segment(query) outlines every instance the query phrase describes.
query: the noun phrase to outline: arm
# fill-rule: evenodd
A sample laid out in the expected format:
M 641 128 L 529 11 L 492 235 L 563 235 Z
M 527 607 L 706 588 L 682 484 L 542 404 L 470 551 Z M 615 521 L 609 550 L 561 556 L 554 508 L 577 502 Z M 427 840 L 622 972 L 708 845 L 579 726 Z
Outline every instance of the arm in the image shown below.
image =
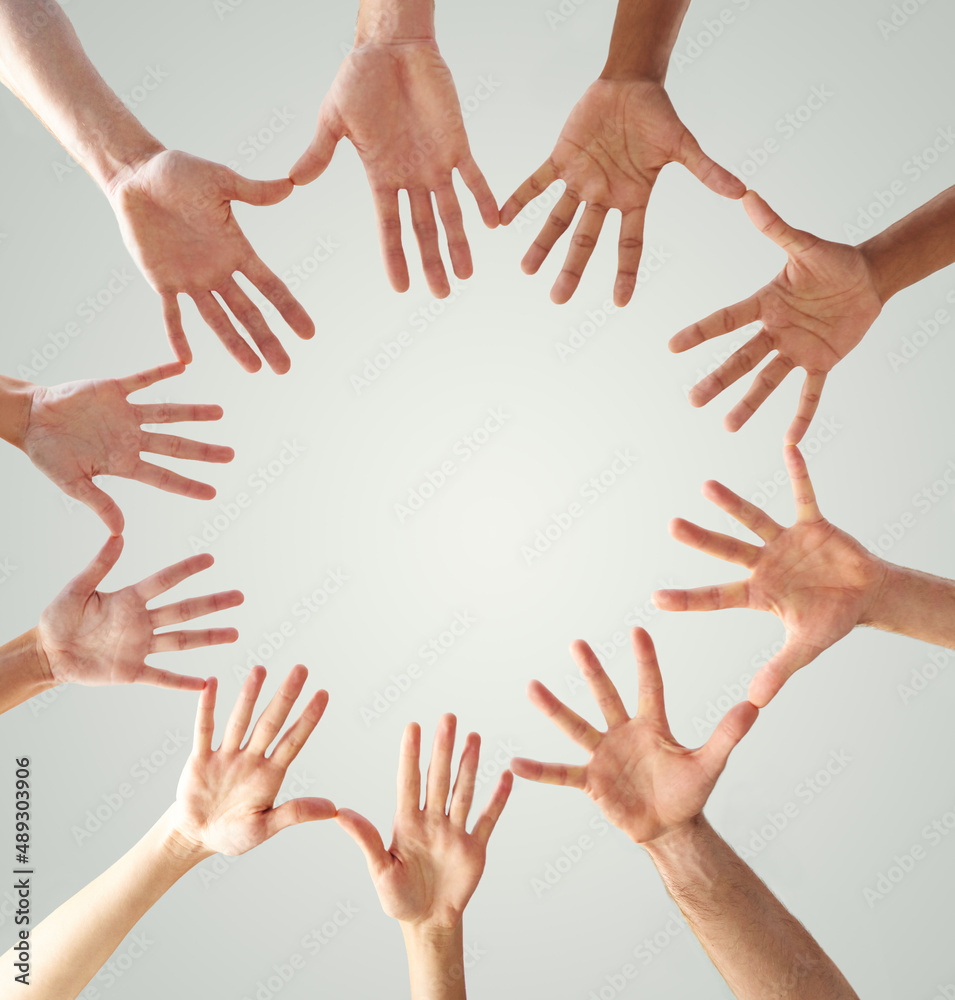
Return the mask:
M 390 285 L 401 293 L 409 288 L 409 273 L 402 245 L 398 191 L 408 191 L 412 220 L 428 287 L 437 298 L 449 295 L 450 287 L 440 249 L 432 196 L 445 231 L 454 274 L 461 279 L 472 276 L 472 258 L 451 173 L 456 169 L 476 200 L 484 223 L 493 229 L 500 220 L 495 200 L 470 151 L 454 82 L 434 38 L 434 0 L 361 0 L 354 47 L 342 64 L 319 110 L 317 129 L 311 145 L 289 171 L 295 185 L 313 182 L 328 166 L 340 139 L 349 138 L 361 158 L 373 196 L 382 256 Z
M 177 296 L 182 292 L 192 296 L 200 313 L 236 360 L 248 371 L 258 370 L 262 362 L 235 328 L 213 292 L 229 307 L 275 372 L 285 372 L 290 359 L 260 313 L 232 276 L 242 271 L 275 306 L 300 338 L 314 335 L 314 325 L 287 288 L 257 257 L 232 216 L 231 200 L 270 206 L 292 193 L 289 180 L 249 181 L 226 167 L 164 147 L 119 100 L 89 61 L 66 15 L 57 4 L 43 0 L 0 0 L 0 78 L 35 114 L 104 191 L 115 212 L 127 247 L 153 288 L 161 295 L 168 338 L 178 360 L 188 364 L 192 356 L 183 330 Z
M 240 591 L 226 591 L 148 609 L 145 604 L 214 563 L 209 553 L 192 557 L 149 576 L 137 584 L 109 594 L 96 589 L 116 563 L 123 549 L 123 537 L 112 536 L 91 564 L 68 585 L 42 613 L 38 626 L 0 648 L 0 712 L 6 711 L 41 692 L 62 683 L 97 685 L 140 683 L 185 690 L 202 690 L 203 680 L 147 665 L 144 659 L 151 653 L 185 650 L 236 641 L 237 630 L 225 628 L 157 632 L 162 627 L 178 624 L 241 604 L 244 598 Z
M 453 791 L 451 787 L 452 761 L 456 724 L 453 714 L 441 718 L 435 734 L 424 808 L 420 807 L 420 729 L 415 723 L 406 727 L 401 746 L 398 777 L 398 802 L 390 848 L 386 850 L 378 830 L 366 818 L 351 810 L 340 810 L 336 819 L 362 850 L 385 913 L 399 921 L 407 950 L 412 1000 L 465 1000 L 462 915 L 483 874 L 488 840 L 507 801 L 513 781 L 511 772 L 505 770 L 484 810 L 469 834 L 465 826 L 472 802 L 480 751 L 480 737 L 473 732 L 467 737 Z
M 566 182 L 565 190 L 521 263 L 525 273 L 536 273 L 563 232 L 572 224 L 581 202 L 587 203 L 569 246 L 564 265 L 551 290 L 552 301 L 565 304 L 574 293 L 598 239 L 608 210 L 618 209 L 622 216 L 618 245 L 618 266 L 613 298 L 617 307 L 628 304 L 636 286 L 642 251 L 646 210 L 659 172 L 669 162 L 680 162 L 715 193 L 731 198 L 742 197 L 746 185 L 708 157 L 675 112 L 664 87 L 667 65 L 689 0 L 619 0 L 607 63 L 597 81 L 591 85 L 571 112 L 550 157 L 515 192 L 501 210 L 501 223 L 510 224 L 526 204 L 559 179 Z
M 670 523 L 670 533 L 679 541 L 708 554 L 746 567 L 752 572 L 747 580 L 687 590 L 660 590 L 652 598 L 659 608 L 670 611 L 703 611 L 737 608 L 772 611 L 786 628 L 786 644 L 754 676 L 747 694 L 753 703 L 763 708 L 789 678 L 858 625 L 870 625 L 955 649 L 955 583 L 885 562 L 824 518 L 819 508 L 803 457 L 795 446 L 787 446 L 784 451 L 797 509 L 796 523 L 786 528 L 718 482 L 704 483 L 704 495 L 766 543 L 760 547 L 677 518 Z
M 216 495 L 212 486 L 182 476 L 140 459 L 141 451 L 198 461 L 224 463 L 235 457 L 232 448 L 205 444 L 176 436 L 143 431 L 142 424 L 220 419 L 223 410 L 217 406 L 166 404 L 139 406 L 128 401 L 128 395 L 184 372 L 184 365 L 174 362 L 124 378 L 74 382 L 46 388 L 0 376 L 0 436 L 26 453 L 36 467 L 68 495 L 88 505 L 116 536 L 123 531 L 124 518 L 117 504 L 93 483 L 93 477 L 106 474 L 137 480 L 165 491 L 198 499 L 210 499 Z
M 674 740 L 666 715 L 662 677 L 650 636 L 642 629 L 633 629 L 633 646 L 638 668 L 639 701 L 637 715 L 630 717 L 617 691 L 590 648 L 580 641 L 571 647 L 577 664 L 608 725 L 603 733 L 558 700 L 546 687 L 534 681 L 528 690 L 533 703 L 590 756 L 586 765 L 576 766 L 514 758 L 511 766 L 519 777 L 583 789 L 599 807 L 606 818 L 648 852 L 670 892 L 716 966 L 739 1000 L 763 1000 L 767 997 L 799 997 L 805 1000 L 857 1000 L 856 995 L 821 949 L 754 874 L 711 829 L 701 813 L 731 753 L 756 720 L 757 708 L 745 701 L 729 710 L 704 746 L 690 752 Z
M 77 996 L 144 914 L 176 881 L 202 860 L 218 852 L 234 856 L 250 850 L 285 827 L 300 822 L 330 818 L 335 812 L 334 804 L 322 798 L 295 799 L 272 808 L 288 767 L 319 721 L 327 703 L 327 693 L 320 690 L 266 758 L 265 751 L 281 729 L 308 676 L 304 667 L 295 667 L 255 725 L 246 748 L 239 750 L 266 673 L 258 667 L 248 677 L 232 714 L 220 749 L 212 752 L 216 682 L 210 678 L 200 696 L 194 748 L 179 783 L 176 801 L 141 841 L 94 881 L 59 907 L 30 932 L 30 950 L 34 958 L 30 984 L 34 1000 L 69 1000 Z M 3 968 L 12 968 L 13 948 L 2 957 Z M 0 996 L 14 996 L 4 979 Z

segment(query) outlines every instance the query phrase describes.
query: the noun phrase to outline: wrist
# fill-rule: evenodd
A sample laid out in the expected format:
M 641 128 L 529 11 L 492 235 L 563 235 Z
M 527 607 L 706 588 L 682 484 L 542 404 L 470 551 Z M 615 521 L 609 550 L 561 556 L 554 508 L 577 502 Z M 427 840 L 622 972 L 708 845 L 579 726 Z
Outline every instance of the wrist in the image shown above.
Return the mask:
M 442 926 L 426 923 L 399 922 L 406 943 L 420 951 L 426 951 L 432 953 L 443 953 L 452 951 L 463 943 L 462 921 L 460 920 L 453 926 Z
M 901 283 L 895 255 L 893 243 L 883 232 L 859 244 L 856 248 L 862 256 L 868 269 L 871 282 L 883 306 L 893 296 L 905 285 Z
M 356 28 L 355 47 L 367 44 L 399 44 L 413 42 L 435 42 L 434 15 L 434 0 L 374 0 L 374 2 L 363 2 L 360 7 Z
M 667 857 L 683 855 L 690 846 L 711 830 L 707 821 L 701 812 L 683 822 L 670 827 L 652 839 L 635 842 L 644 848 L 654 861 Z
M 31 383 L 0 376 L 0 437 L 12 445 L 22 450 L 29 422 L 34 395 L 37 387 Z
M 160 821 L 160 829 L 159 848 L 170 864 L 185 871 L 216 853 L 179 828 L 176 817 L 176 804 L 169 808 Z
M 870 599 L 860 614 L 858 625 L 872 626 L 891 617 L 890 607 L 892 596 L 902 585 L 904 576 L 908 571 L 873 555 L 874 573 Z
M 106 195 L 111 200 L 117 189 L 127 182 L 147 163 L 158 154 L 166 151 L 166 147 L 143 130 L 142 135 L 137 137 L 132 136 L 110 148 L 99 151 L 91 162 L 84 164 Z

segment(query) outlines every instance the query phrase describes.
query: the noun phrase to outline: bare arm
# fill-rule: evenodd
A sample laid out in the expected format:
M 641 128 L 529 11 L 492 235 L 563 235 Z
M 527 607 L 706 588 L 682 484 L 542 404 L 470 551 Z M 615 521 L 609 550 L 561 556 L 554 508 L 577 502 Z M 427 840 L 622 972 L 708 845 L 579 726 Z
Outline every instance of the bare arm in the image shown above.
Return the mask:
M 925 641 L 930 643 L 955 649 L 955 582 L 923 572 L 883 562 L 885 575 L 883 584 L 868 613 L 860 623 Z
M 691 0 L 619 0 L 611 40 L 608 58 L 601 75 L 602 79 L 648 78 L 662 84 L 665 79 L 670 56 Z
M 57 685 L 40 647 L 36 627 L 0 647 L 0 714 Z

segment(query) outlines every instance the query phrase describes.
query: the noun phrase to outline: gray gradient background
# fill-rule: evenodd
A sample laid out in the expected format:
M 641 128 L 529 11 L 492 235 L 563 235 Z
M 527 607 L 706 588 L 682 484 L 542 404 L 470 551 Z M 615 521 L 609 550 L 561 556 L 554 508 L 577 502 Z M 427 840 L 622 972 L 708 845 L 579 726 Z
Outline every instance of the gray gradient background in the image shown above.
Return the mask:
M 490 758 L 501 746 L 544 759 L 580 760 L 580 753 L 528 703 L 523 688 L 535 676 L 593 718 L 587 692 L 571 689 L 570 639 L 610 642 L 659 585 L 692 586 L 738 578 L 742 572 L 674 543 L 665 526 L 677 514 L 722 529 L 727 519 L 699 495 L 710 476 L 751 497 L 782 468 L 781 444 L 800 386 L 794 375 L 736 437 L 719 425 L 740 388 L 695 412 L 684 391 L 738 336 L 674 357 L 665 345 L 673 331 L 757 289 L 778 271 L 785 256 L 753 229 L 740 205 L 715 197 L 678 165 L 663 170 L 649 209 L 646 243 L 671 257 L 574 357 L 561 361 L 555 347 L 611 294 L 617 225 L 612 219 L 572 302 L 555 308 L 546 294 L 563 258 L 562 245 L 533 279 L 518 264 L 541 219 L 489 233 L 463 192 L 476 272 L 435 321 L 415 330 L 408 318 L 432 306 L 407 229 L 413 290 L 400 297 L 385 284 L 368 190 L 356 153 L 343 142 L 325 176 L 274 208 L 237 207 L 238 220 L 263 259 L 281 275 L 308 256 L 321 238 L 339 245 L 299 292 L 319 331 L 309 344 L 276 327 L 294 358 L 290 375 L 243 374 L 183 299 L 195 361 L 186 375 L 139 398 L 222 403 L 225 419 L 185 431 L 236 446 L 236 461 L 208 472 L 220 496 L 206 505 L 115 479 L 104 484 L 127 513 L 126 551 L 106 585 L 114 590 L 192 552 L 191 538 L 291 440 L 306 449 L 210 547 L 218 562 L 174 596 L 241 587 L 246 605 L 218 617 L 242 631 L 237 645 L 154 659 L 178 671 L 220 676 L 220 726 L 252 650 L 287 620 L 295 634 L 267 658 L 267 694 L 298 660 L 332 696 L 325 719 L 289 773 L 304 794 L 326 795 L 390 829 L 398 739 L 406 721 L 420 720 L 428 745 L 439 712 L 455 710 L 461 731 L 480 730 Z M 873 908 L 862 893 L 955 804 L 952 778 L 954 670 L 944 670 L 905 705 L 897 689 L 937 651 L 909 639 L 858 630 L 794 679 L 765 712 L 732 758 L 706 811 L 737 850 L 791 802 L 797 812 L 752 863 L 867 998 L 930 998 L 955 979 L 951 910 L 955 837 L 947 837 Z M 726 7 L 737 13 L 719 40 L 668 80 L 674 105 L 709 154 L 739 170 L 750 148 L 775 135 L 782 149 L 746 180 L 792 222 L 833 240 L 955 116 L 949 100 L 953 8 L 931 0 L 886 39 L 876 23 L 892 13 L 890 3 L 694 0 L 676 54 Z M 692 935 L 665 930 L 675 910 L 648 859 L 618 832 L 594 829 L 596 810 L 581 793 L 519 782 L 491 843 L 485 877 L 466 914 L 464 937 L 480 956 L 467 975 L 472 995 L 586 998 L 630 961 L 641 970 L 622 995 L 672 999 L 729 994 Z M 289 830 L 232 864 L 207 862 L 177 885 L 138 926 L 151 943 L 117 978 L 94 980 L 98 996 L 272 998 L 268 979 L 297 952 L 305 964 L 280 991 L 282 999 L 405 995 L 405 963 L 399 929 L 382 915 L 359 851 L 332 822 Z M 311 138 L 317 108 L 353 35 L 354 6 L 246 0 L 221 17 L 211 3 L 74 1 L 66 7 L 89 54 L 116 92 L 128 93 L 156 66 L 169 75 L 135 111 L 162 141 L 262 177 L 283 176 Z M 131 264 L 106 201 L 80 168 L 56 177 L 67 156 L 23 106 L 1 93 L 0 269 L 5 332 L 0 370 L 11 375 L 72 319 L 83 331 L 34 381 L 125 375 L 169 358 L 157 298 Z M 955 459 L 950 437 L 955 342 L 946 327 L 897 372 L 887 358 L 955 289 L 951 269 L 898 296 L 829 383 L 807 443 L 821 508 L 832 521 L 866 542 L 907 510 L 920 515 L 887 557 L 946 576 L 953 575 L 952 494 L 920 513 L 913 498 Z M 191 736 L 195 696 L 132 687 L 65 690 L 4 717 L 1 760 L 32 755 L 36 790 L 36 914 L 44 914 L 107 868 L 170 804 L 189 745 L 163 755 L 167 731 Z M 438 39 L 464 102 L 486 76 L 498 85 L 466 121 L 473 151 L 500 202 L 548 155 L 568 111 L 601 68 L 614 13 L 610 0 L 583 0 L 564 24 L 548 25 L 553 0 L 438 8 Z M 3 638 L 22 632 L 106 539 L 101 523 L 84 508 L 72 509 L 20 453 L 0 452 L 5 511 L 0 556 L 17 568 L 1 589 Z M 676 737 L 694 746 L 708 730 L 695 723 L 782 635 L 773 616 L 731 610 L 714 616 L 650 614 Z M 624 447 L 640 458 L 543 558 L 528 567 L 519 549 Z M 512 419 L 421 511 L 402 525 L 393 508 L 496 406 Z M 367 725 L 359 713 L 459 611 L 477 621 L 381 718 Z M 868 234 L 953 183 L 955 151 L 945 152 Z M 414 342 L 368 390 L 356 395 L 349 378 L 404 328 Z M 133 281 L 92 323 L 77 318 L 78 305 L 108 284 L 112 268 L 126 269 Z M 596 846 L 540 897 L 532 883 L 584 833 Z M 295 619 L 294 606 L 339 568 L 349 580 L 308 623 Z M 136 792 L 94 835 L 78 843 L 75 831 L 125 780 Z M 834 96 L 788 141 L 775 128 L 818 85 Z M 605 661 L 629 705 L 635 706 L 635 670 L 627 644 Z M 241 143 L 268 123 L 276 107 L 295 118 L 251 161 Z M 315 955 L 301 943 L 345 904 L 358 910 Z M 852 758 L 810 803 L 804 788 L 835 752 Z M 788 486 L 766 503 L 777 520 L 793 520 Z M 665 945 L 645 966 L 632 952 L 656 932 Z M 10 796 L 0 778 L 0 830 L 11 831 Z M 0 890 L 0 947 L 8 947 L 12 925 Z M 138 761 L 155 753 L 160 765 L 141 783 Z

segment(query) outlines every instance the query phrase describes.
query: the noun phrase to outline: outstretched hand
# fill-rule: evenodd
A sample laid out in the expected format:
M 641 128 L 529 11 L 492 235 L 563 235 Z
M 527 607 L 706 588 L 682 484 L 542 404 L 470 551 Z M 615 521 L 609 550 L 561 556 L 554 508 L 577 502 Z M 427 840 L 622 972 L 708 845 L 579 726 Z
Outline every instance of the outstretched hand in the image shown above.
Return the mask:
M 33 388 L 28 420 L 21 446 L 36 467 L 69 496 L 91 507 L 115 536 L 123 533 L 124 517 L 116 502 L 92 482 L 96 475 L 114 475 L 139 481 L 173 493 L 198 499 L 210 499 L 215 496 L 214 488 L 142 460 L 139 453 L 144 452 L 204 462 L 225 463 L 235 457 L 232 448 L 201 443 L 176 436 L 143 431 L 141 424 L 218 420 L 223 415 L 220 406 L 172 404 L 135 405 L 127 399 L 130 394 L 182 373 L 185 365 L 177 361 L 121 379 L 79 381 L 46 388 Z
M 500 219 L 494 198 L 471 153 L 452 76 L 433 39 L 398 43 L 370 43 L 356 46 L 344 61 L 320 109 L 316 133 L 308 149 L 292 168 L 289 175 L 295 184 L 308 184 L 326 169 L 341 138 L 349 138 L 362 161 L 374 200 L 381 251 L 389 283 L 399 293 L 409 289 L 408 267 L 402 246 L 398 191 L 407 189 L 413 225 L 429 290 L 439 298 L 451 292 L 440 249 L 432 195 L 447 236 L 448 251 L 455 276 L 467 279 L 473 272 L 471 254 L 451 173 L 456 169 L 475 198 L 485 225 L 494 228 Z
M 456 929 L 484 871 L 487 842 L 507 802 L 513 781 L 510 771 L 504 771 L 489 801 L 469 834 L 466 825 L 473 797 L 480 750 L 480 737 L 473 732 L 467 736 L 454 786 L 451 791 L 452 756 L 456 724 L 454 715 L 442 716 L 435 734 L 424 807 L 420 807 L 420 727 L 413 722 L 405 730 L 401 746 L 398 776 L 398 801 L 390 847 L 386 849 L 375 825 L 359 814 L 346 808 L 338 811 L 337 821 L 362 849 L 385 913 L 406 925 L 442 931 Z
M 97 685 L 140 683 L 190 690 L 202 690 L 203 680 L 146 665 L 145 657 L 152 653 L 190 649 L 234 642 L 239 634 L 233 627 L 156 633 L 155 629 L 188 621 L 243 603 L 243 594 L 235 590 L 189 599 L 150 610 L 145 604 L 214 563 L 209 553 L 195 555 L 148 577 L 137 584 L 113 593 L 102 593 L 96 589 L 116 563 L 123 549 L 123 537 L 112 536 L 89 566 L 71 582 L 44 611 L 38 624 L 38 651 L 52 682 Z
M 618 267 L 613 296 L 616 306 L 626 306 L 634 291 L 643 248 L 645 217 L 652 190 L 661 169 L 669 162 L 680 162 L 715 193 L 731 198 L 740 198 L 746 185 L 704 154 L 694 137 L 678 117 L 663 86 L 650 80 L 627 81 L 599 80 L 592 84 L 571 112 L 550 157 L 514 193 L 501 210 L 501 223 L 507 226 L 529 202 L 543 193 L 555 181 L 564 180 L 566 188 L 522 262 L 524 273 L 535 274 L 555 244 L 573 220 L 581 202 L 587 203 L 570 243 L 564 265 L 551 290 L 551 300 L 560 305 L 572 298 L 594 249 L 609 209 L 618 209 L 622 215 L 618 247 Z
M 586 765 L 566 765 L 514 757 L 510 765 L 516 775 L 531 780 L 581 789 L 594 801 L 605 817 L 637 843 L 645 845 L 695 820 L 700 814 L 733 749 L 753 725 L 758 713 L 753 705 L 744 701 L 728 711 L 704 746 L 691 751 L 677 742 L 671 733 L 665 711 L 663 683 L 652 640 L 645 630 L 637 628 L 632 631 L 633 650 L 637 661 L 639 697 L 637 714 L 631 717 L 595 654 L 585 642 L 577 641 L 571 647 L 572 654 L 609 728 L 602 732 L 565 705 L 539 681 L 533 681 L 527 690 L 532 703 L 591 757 Z
M 754 191 L 745 192 L 743 205 L 754 224 L 788 254 L 787 264 L 775 279 L 748 298 L 720 310 L 674 335 L 668 347 L 677 353 L 760 320 L 762 328 L 719 367 L 693 387 L 688 400 L 694 406 L 703 406 L 763 361 L 772 350 L 778 354 L 762 369 L 741 401 L 732 408 L 724 420 L 726 430 L 738 431 L 795 366 L 807 372 L 796 414 L 786 434 L 785 444 L 797 444 L 804 436 L 817 409 L 828 372 L 858 344 L 880 313 L 883 303 L 877 291 L 866 259 L 860 250 L 848 245 L 829 242 L 787 225 Z
M 284 283 L 263 263 L 244 236 L 232 212 L 232 200 L 260 206 L 274 205 L 289 196 L 294 188 L 288 179 L 265 181 L 247 179 L 227 167 L 178 151 L 165 150 L 151 155 L 111 185 L 107 193 L 118 219 L 124 242 L 149 283 L 161 296 L 167 336 L 177 359 L 186 364 L 193 358 L 182 325 L 178 294 L 190 295 L 204 320 L 234 358 L 248 372 L 260 370 L 261 359 L 238 332 L 220 303 L 220 299 L 240 322 L 273 372 L 284 373 L 290 369 L 290 358 L 256 306 L 233 276 L 240 271 L 277 309 L 296 335 L 306 340 L 315 334 L 315 325 Z
M 266 752 L 280 732 L 307 679 L 307 669 L 300 664 L 291 670 L 243 744 L 266 673 L 264 667 L 256 666 L 247 677 L 229 719 L 221 745 L 213 752 L 214 716 L 217 686 L 215 677 L 207 680 L 199 699 L 193 751 L 180 778 L 172 814 L 173 829 L 190 850 L 236 856 L 246 852 L 290 825 L 334 817 L 335 805 L 325 798 L 295 798 L 275 808 L 274 804 L 287 770 L 321 719 L 328 702 L 328 693 L 320 689 L 308 702 L 297 720 L 286 730 L 267 757 Z
M 652 597 L 657 606 L 668 611 L 701 611 L 742 608 L 770 611 L 778 616 L 786 628 L 786 645 L 757 672 L 749 687 L 748 699 L 760 708 L 766 705 L 794 673 L 863 622 L 875 605 L 886 577 L 886 565 L 850 536 L 827 521 L 820 512 L 803 457 L 794 445 L 784 449 L 798 516 L 793 526 L 782 527 L 760 509 L 713 480 L 704 484 L 704 496 L 764 540 L 762 548 L 677 518 L 670 523 L 671 534 L 679 541 L 708 554 L 747 567 L 751 572 L 749 579 L 688 590 L 658 590 Z

